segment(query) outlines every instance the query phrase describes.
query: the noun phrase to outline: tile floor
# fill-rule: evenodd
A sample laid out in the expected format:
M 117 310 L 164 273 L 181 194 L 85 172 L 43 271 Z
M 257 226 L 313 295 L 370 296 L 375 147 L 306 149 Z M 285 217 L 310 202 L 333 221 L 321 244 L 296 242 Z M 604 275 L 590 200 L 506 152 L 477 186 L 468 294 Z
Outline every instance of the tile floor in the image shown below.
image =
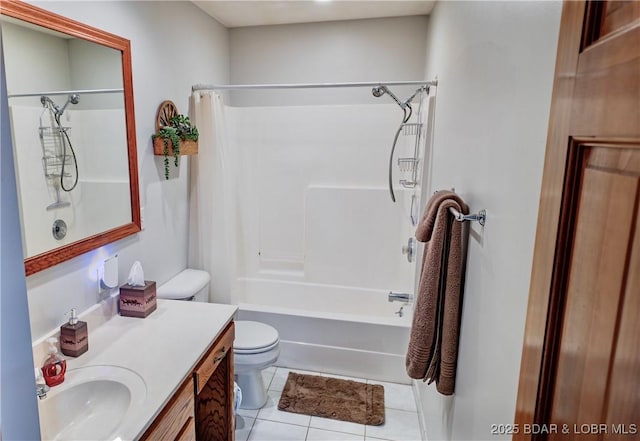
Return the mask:
M 385 424 L 378 426 L 370 426 L 280 411 L 276 408 L 290 369 L 278 368 L 272 367 L 261 372 L 268 389 L 269 398 L 265 406 L 258 410 L 239 410 L 236 423 L 236 441 L 363 441 L 367 440 L 406 441 L 421 441 L 417 411 L 411 386 L 300 370 L 293 370 L 296 372 L 340 378 L 383 385 L 385 389 Z

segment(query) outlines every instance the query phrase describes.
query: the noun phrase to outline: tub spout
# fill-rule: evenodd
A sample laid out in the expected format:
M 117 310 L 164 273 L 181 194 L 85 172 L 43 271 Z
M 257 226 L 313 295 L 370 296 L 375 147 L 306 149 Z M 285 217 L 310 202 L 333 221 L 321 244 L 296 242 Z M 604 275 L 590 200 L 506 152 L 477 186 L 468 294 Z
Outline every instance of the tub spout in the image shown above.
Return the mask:
M 398 293 L 391 291 L 390 291 L 388 295 L 388 301 L 390 302 L 399 301 L 407 303 L 413 300 L 413 295 L 408 293 Z

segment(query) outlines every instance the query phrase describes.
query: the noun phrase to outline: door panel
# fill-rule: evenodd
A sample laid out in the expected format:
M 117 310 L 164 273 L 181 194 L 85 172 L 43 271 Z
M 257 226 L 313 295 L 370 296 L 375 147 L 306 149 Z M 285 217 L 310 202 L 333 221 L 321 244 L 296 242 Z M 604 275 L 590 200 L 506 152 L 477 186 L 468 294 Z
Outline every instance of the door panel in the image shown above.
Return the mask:
M 636 233 L 634 228 L 638 217 L 638 198 L 640 178 L 640 170 L 627 165 L 639 165 L 640 151 L 627 148 L 578 146 L 582 160 L 576 166 L 581 169 L 579 185 L 565 195 L 568 201 L 579 201 L 572 235 L 575 239 L 571 250 L 563 318 L 552 398 L 550 423 L 562 428 L 565 423 L 571 428 L 570 435 L 557 434 L 549 439 L 574 439 L 574 425 L 604 423 L 604 413 L 606 409 L 611 360 L 617 349 L 618 315 L 625 298 L 628 259 L 632 251 L 631 244 Z M 609 167 L 607 163 L 616 164 L 620 157 L 633 159 L 621 167 Z M 629 293 L 633 298 L 640 293 Z
M 586 49 L 579 57 L 573 100 L 572 122 L 570 130 L 575 136 L 626 137 L 636 133 L 640 124 L 640 80 L 640 19 L 634 26 L 625 32 L 597 43 Z
M 604 8 L 600 32 L 599 31 L 600 37 L 606 36 L 628 25 L 639 18 L 640 18 L 640 3 L 636 0 L 625 0 L 623 1 L 608 1 L 604 2 Z
M 640 217 L 636 213 L 635 236 L 631 248 L 631 253 L 629 267 L 627 273 L 627 282 L 624 294 L 624 300 L 620 309 L 621 316 L 615 355 L 613 359 L 609 381 L 606 420 L 607 425 L 622 424 L 626 427 L 630 428 L 632 424 L 639 424 L 640 408 L 640 388 L 637 381 L 640 377 L 640 352 L 638 348 L 640 341 L 640 321 L 638 315 L 640 307 Z M 629 440 L 630 436 L 622 434 L 617 435 L 609 434 L 603 438 L 609 440 Z
M 565 1 L 563 8 L 533 264 L 516 412 L 517 440 L 640 439 L 640 319 L 640 162 L 640 2 Z M 552 432 L 531 432 L 533 423 Z

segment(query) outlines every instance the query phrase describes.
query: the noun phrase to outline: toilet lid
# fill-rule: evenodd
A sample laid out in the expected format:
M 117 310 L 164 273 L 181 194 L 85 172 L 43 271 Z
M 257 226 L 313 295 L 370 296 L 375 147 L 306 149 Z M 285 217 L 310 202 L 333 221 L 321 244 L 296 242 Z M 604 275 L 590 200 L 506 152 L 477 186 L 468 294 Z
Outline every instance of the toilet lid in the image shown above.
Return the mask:
M 266 324 L 260 322 L 239 320 L 235 322 L 235 331 L 234 350 L 239 351 L 250 351 L 267 348 L 273 346 L 278 343 L 279 339 L 278 331 L 274 328 Z

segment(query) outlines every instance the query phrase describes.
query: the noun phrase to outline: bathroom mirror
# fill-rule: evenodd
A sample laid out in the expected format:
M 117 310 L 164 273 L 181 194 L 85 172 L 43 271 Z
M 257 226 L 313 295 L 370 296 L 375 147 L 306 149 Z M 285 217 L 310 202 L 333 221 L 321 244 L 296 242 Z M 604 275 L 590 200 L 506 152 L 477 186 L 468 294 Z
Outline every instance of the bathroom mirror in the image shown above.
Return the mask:
M 32 274 L 114 241 L 141 231 L 130 44 L 128 40 L 18 1 L 3 1 L 0 19 L 19 202 L 26 275 Z

